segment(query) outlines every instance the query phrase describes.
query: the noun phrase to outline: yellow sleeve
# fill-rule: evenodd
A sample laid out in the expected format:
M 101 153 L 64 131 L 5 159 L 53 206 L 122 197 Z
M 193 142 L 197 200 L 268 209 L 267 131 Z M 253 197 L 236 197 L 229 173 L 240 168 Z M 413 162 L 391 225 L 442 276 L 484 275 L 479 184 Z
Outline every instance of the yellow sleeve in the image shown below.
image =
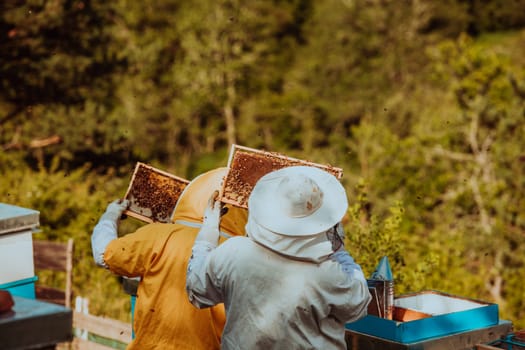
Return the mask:
M 154 223 L 143 226 L 133 233 L 121 237 L 110 242 L 106 248 L 104 255 L 104 260 L 111 271 L 121 276 L 134 277 L 142 276 L 162 248 L 166 237 L 173 231 L 173 224 Z

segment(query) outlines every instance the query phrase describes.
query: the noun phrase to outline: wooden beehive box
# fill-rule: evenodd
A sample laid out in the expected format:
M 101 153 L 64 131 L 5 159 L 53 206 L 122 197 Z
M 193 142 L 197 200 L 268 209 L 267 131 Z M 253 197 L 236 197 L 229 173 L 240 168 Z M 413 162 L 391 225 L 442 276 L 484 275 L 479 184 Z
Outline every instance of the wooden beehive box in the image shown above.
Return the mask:
M 148 223 L 157 222 L 170 222 L 173 211 L 179 198 L 189 181 L 153 167 L 144 163 L 138 162 L 136 166 L 124 199 L 130 200 L 130 207 L 123 213 Z
M 319 168 L 328 172 L 340 180 L 343 172 L 341 168 L 319 164 L 286 156 L 282 154 L 254 149 L 237 145 L 232 145 L 228 162 L 228 172 L 224 180 L 220 196 L 221 202 L 231 204 L 240 207 L 247 208 L 248 200 L 250 194 L 257 181 L 263 176 L 268 173 L 283 168 L 291 166 L 311 166 Z

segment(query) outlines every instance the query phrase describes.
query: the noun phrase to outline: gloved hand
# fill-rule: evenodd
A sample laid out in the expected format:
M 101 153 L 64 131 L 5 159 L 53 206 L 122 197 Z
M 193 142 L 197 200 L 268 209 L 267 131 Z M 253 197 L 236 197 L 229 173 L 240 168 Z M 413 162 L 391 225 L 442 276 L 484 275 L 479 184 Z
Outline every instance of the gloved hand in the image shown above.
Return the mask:
M 200 240 L 206 241 L 215 247 L 218 245 L 219 233 L 219 228 L 221 213 L 221 202 L 217 199 L 218 191 L 214 191 L 214 192 L 208 201 L 208 204 L 205 210 L 203 220 L 202 226 L 195 240 Z
M 130 203 L 129 200 L 125 199 L 117 199 L 110 203 L 107 207 L 105 213 L 101 216 L 100 221 L 105 220 L 110 220 L 115 222 L 119 220 L 123 212 L 128 208 Z
M 129 201 L 127 200 L 118 199 L 110 203 L 94 228 L 91 238 L 92 253 L 96 264 L 103 267 L 108 267 L 104 261 L 104 254 L 106 247 L 112 240 L 117 238 L 118 224 L 120 218 L 122 214 L 129 206 Z

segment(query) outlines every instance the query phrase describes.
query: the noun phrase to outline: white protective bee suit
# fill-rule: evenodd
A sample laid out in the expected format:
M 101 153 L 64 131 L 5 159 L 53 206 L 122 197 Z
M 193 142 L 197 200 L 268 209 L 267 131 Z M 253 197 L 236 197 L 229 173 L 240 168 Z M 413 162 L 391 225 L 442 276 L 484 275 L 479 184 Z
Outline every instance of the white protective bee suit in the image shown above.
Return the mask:
M 285 168 L 265 175 L 257 183 L 249 199 L 248 210 L 247 237 L 234 237 L 217 247 L 217 229 L 220 218 L 220 203 L 210 204 L 206 211 L 203 227 L 200 231 L 194 244 L 187 274 L 187 292 L 191 303 L 201 309 L 223 302 L 226 309 L 226 324 L 223 332 L 222 349 L 325 349 L 346 349 L 345 336 L 345 324 L 364 317 L 371 298 L 363 272 L 344 248 L 341 241 L 342 229 L 340 222 L 347 210 L 346 192 L 337 179 L 330 174 L 317 168 L 300 166 Z

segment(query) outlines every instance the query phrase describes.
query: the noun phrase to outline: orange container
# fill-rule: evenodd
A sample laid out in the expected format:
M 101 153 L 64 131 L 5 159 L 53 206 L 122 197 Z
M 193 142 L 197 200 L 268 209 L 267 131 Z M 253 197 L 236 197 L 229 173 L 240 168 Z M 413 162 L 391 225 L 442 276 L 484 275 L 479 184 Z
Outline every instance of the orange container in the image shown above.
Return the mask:
M 405 308 L 401 307 L 394 306 L 393 309 L 393 320 L 396 321 L 404 322 L 422 319 L 423 318 L 427 318 L 432 316 L 430 314 L 418 311 Z

